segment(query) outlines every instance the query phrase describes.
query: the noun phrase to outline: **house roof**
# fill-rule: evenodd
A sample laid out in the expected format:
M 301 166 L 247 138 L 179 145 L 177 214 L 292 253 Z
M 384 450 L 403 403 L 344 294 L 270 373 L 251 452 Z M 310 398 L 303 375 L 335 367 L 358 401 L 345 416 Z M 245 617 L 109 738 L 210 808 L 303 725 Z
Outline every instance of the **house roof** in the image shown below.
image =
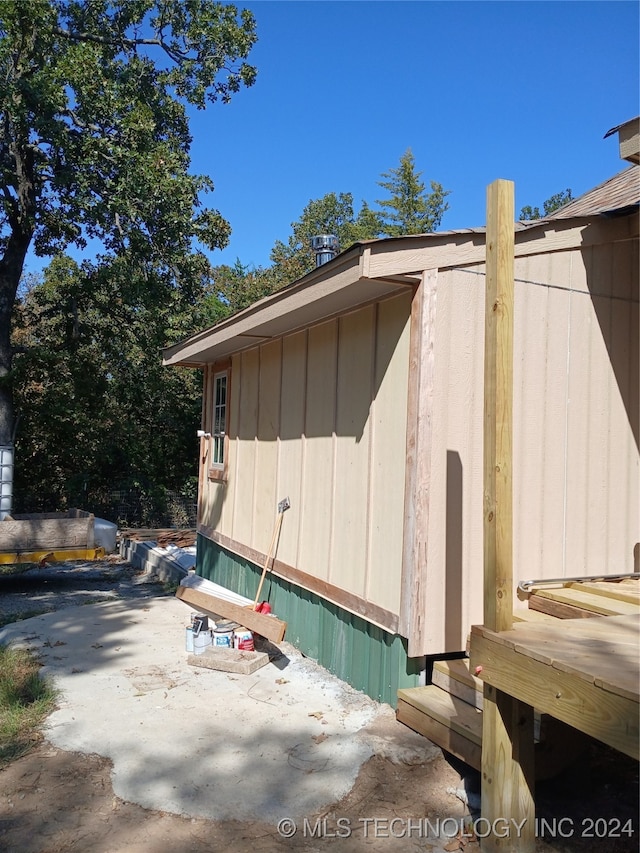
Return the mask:
M 417 287 L 423 270 L 483 263 L 485 254 L 485 227 L 363 241 L 355 244 L 332 260 L 290 284 L 239 312 L 163 351 L 163 364 L 197 367 L 227 358 L 234 353 L 366 304 Z M 580 240 L 579 231 L 592 220 L 631 212 L 640 205 L 640 166 L 633 165 L 543 219 L 515 223 L 517 254 L 527 254 L 532 241 L 543 243 L 541 251 L 561 248 L 571 240 Z
M 551 216 L 545 218 L 546 222 L 553 219 L 565 219 L 598 215 L 615 215 L 640 205 L 640 166 L 633 165 L 555 211 Z

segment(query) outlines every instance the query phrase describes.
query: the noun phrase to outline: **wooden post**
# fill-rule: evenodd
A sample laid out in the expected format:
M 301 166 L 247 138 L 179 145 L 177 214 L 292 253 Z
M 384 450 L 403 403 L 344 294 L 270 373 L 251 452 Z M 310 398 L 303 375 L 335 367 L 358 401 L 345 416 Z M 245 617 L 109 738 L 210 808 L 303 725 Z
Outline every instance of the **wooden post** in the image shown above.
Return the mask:
M 514 185 L 511 181 L 497 180 L 488 187 L 487 198 L 485 346 L 484 469 L 484 625 L 494 631 L 510 630 L 513 622 L 512 511 L 512 433 L 514 272 Z M 483 850 L 527 853 L 535 848 L 533 708 L 486 684 L 484 690 L 482 760 L 482 816 L 495 830 L 482 842 Z
M 513 622 L 512 541 L 512 433 L 513 365 L 514 259 L 514 186 L 511 181 L 497 180 L 488 187 L 487 200 L 484 405 L 484 625 L 494 631 L 510 630 Z

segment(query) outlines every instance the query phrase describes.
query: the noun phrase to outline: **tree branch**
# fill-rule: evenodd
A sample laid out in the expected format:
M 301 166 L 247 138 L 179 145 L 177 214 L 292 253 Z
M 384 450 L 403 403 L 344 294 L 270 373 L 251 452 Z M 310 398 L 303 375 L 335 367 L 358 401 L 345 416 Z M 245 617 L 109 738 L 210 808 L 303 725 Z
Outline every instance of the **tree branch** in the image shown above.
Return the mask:
M 73 32 L 61 28 L 57 28 L 56 33 L 62 37 L 72 41 L 81 41 L 115 47 L 121 47 L 130 49 L 134 49 L 140 46 L 150 46 L 161 47 L 165 52 L 176 64 L 180 64 L 188 58 L 188 52 L 176 50 L 168 45 L 162 38 L 126 38 L 121 35 L 117 38 L 113 37 L 98 36 L 87 32 Z

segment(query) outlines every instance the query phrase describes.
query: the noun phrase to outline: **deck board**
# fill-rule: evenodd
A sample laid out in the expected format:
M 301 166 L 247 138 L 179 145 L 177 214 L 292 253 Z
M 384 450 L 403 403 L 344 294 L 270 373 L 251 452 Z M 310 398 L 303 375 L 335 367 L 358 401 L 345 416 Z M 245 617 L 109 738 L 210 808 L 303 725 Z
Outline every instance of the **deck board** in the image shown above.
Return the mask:
M 497 633 L 480 626 L 473 626 L 471 640 L 471 666 L 482 666 L 480 677 L 487 683 L 634 757 L 639 757 L 638 740 L 640 649 L 640 614 L 582 620 L 559 620 L 556 625 L 517 623 L 512 630 Z

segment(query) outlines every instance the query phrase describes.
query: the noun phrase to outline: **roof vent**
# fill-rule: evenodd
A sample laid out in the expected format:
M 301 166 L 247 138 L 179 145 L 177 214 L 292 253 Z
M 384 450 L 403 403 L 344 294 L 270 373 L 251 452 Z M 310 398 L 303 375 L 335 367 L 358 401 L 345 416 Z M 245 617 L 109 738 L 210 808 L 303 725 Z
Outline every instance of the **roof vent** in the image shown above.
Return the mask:
M 318 235 L 311 238 L 311 245 L 315 254 L 316 264 L 316 268 L 326 263 L 335 257 L 339 250 L 338 238 L 334 235 Z

